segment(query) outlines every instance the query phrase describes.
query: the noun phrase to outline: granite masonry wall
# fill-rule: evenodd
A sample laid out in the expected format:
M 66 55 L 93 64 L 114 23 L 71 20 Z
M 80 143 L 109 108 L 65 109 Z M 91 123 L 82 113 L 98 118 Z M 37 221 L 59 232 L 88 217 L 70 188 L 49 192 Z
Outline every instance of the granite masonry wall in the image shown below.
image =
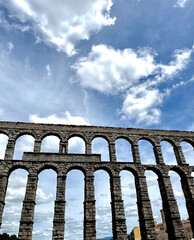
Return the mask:
M 16 169 L 25 169 L 29 172 L 25 196 L 22 209 L 18 237 L 21 240 L 31 240 L 33 227 L 35 202 L 38 179 L 38 174 L 45 169 L 53 169 L 57 174 L 57 190 L 54 213 L 52 240 L 63 240 L 65 228 L 65 195 L 66 177 L 68 172 L 73 169 L 78 169 L 82 171 L 85 177 L 84 206 L 84 240 L 96 240 L 96 225 L 95 214 L 96 216 L 94 189 L 94 171 L 102 169 L 108 172 L 110 179 L 111 202 L 112 214 L 112 231 L 114 240 L 127 240 L 127 233 L 123 201 L 121 193 L 120 172 L 123 170 L 127 170 L 134 174 L 137 197 L 137 204 L 142 240 L 152 240 L 157 239 L 155 229 L 151 206 L 147 188 L 145 173 L 146 170 L 151 170 L 157 174 L 169 240 L 185 239 L 184 232 L 181 222 L 178 208 L 168 173 L 172 170 L 178 173 L 180 177 L 192 229 L 194 234 L 194 182 L 191 174 L 194 170 L 194 166 L 189 165 L 186 161 L 179 142 L 185 141 L 189 143 L 194 147 L 194 132 L 180 131 L 170 131 L 143 129 L 122 128 L 83 126 L 40 124 L 13 122 L 0 122 L 0 133 L 8 135 L 8 141 L 4 159 L 0 160 L 0 226 L 2 221 L 2 216 L 5 203 L 5 197 L 10 173 Z M 14 149 L 16 141 L 21 135 L 30 135 L 34 137 L 34 151 L 30 152 L 24 153 L 23 160 L 13 160 Z M 120 138 L 127 140 L 131 145 L 133 157 L 133 162 L 117 162 L 115 151 L 115 141 Z M 140 139 L 148 140 L 153 146 L 156 161 L 156 165 L 149 165 L 141 164 L 138 143 Z M 107 140 L 109 147 L 109 153 L 110 159 L 106 161 L 101 161 L 101 156 L 97 154 L 92 154 L 91 146 L 92 140 L 97 137 L 101 137 Z M 50 135 L 57 136 L 60 140 L 59 153 L 40 153 L 42 139 Z M 164 140 L 167 141 L 173 146 L 177 162 L 177 165 L 166 165 L 163 159 L 160 142 Z M 81 137 L 85 143 L 85 154 L 68 154 L 68 140 L 74 136 Z

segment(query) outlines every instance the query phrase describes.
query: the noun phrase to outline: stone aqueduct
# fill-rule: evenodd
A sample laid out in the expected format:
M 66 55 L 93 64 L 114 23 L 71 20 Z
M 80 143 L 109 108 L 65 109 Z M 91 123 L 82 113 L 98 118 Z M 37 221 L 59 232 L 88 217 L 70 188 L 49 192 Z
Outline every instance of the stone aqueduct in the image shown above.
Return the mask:
M 147 188 L 146 179 L 144 174 L 146 170 L 152 170 L 157 174 L 169 240 L 181 239 L 185 239 L 184 232 L 181 222 L 178 207 L 176 202 L 168 173 L 171 169 L 179 174 L 193 233 L 194 233 L 194 182 L 191 174 L 194 170 L 194 166 L 190 166 L 185 160 L 180 143 L 182 141 L 189 142 L 194 148 L 194 132 L 153 130 L 141 129 L 81 126 L 42 124 L 7 122 L 0 122 L 0 133 L 8 135 L 8 141 L 4 160 L 0 160 L 0 223 L 1 225 L 7 186 L 10 173 L 14 170 L 20 168 L 26 169 L 29 172 L 25 196 L 23 203 L 18 236 L 19 240 L 32 240 L 32 234 L 36 193 L 38 178 L 38 174 L 45 169 L 52 169 L 56 171 L 57 175 L 57 190 L 54 213 L 53 226 L 53 240 L 64 240 L 65 214 L 65 190 L 66 176 L 69 171 L 73 169 L 79 169 L 84 173 L 85 179 L 84 202 L 84 240 L 96 240 L 96 231 L 94 185 L 94 171 L 102 169 L 109 173 L 110 181 L 113 239 L 116 240 L 123 240 L 127 239 L 127 234 L 124 210 L 124 206 L 121 193 L 120 176 L 120 171 L 125 170 L 129 171 L 134 175 L 137 198 L 137 204 L 142 240 L 151 240 L 157 239 L 154 224 L 151 206 Z M 13 160 L 14 148 L 16 140 L 21 136 L 27 134 L 33 136 L 35 140 L 33 152 L 24 153 L 23 160 Z M 133 162 L 117 162 L 115 151 L 115 141 L 121 137 L 129 141 L 131 145 L 133 158 Z M 155 157 L 156 165 L 145 165 L 141 163 L 138 146 L 138 141 L 141 139 L 148 140 L 153 146 Z M 92 154 L 91 147 L 92 140 L 97 137 L 105 138 L 108 142 L 109 148 L 110 161 L 101 161 L 100 155 L 96 154 Z M 60 142 L 59 153 L 40 153 L 41 142 L 45 136 L 54 135 L 60 138 Z M 165 165 L 163 158 L 160 143 L 163 139 L 173 144 L 177 165 Z M 68 139 L 75 136 L 81 137 L 85 142 L 85 154 L 68 154 Z

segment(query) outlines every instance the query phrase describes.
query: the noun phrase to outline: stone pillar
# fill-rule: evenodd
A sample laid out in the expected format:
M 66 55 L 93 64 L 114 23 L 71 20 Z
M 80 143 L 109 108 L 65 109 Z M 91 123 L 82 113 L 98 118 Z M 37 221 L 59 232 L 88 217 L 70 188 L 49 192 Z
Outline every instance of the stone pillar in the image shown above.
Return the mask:
M 132 150 L 133 159 L 134 163 L 141 163 L 140 157 L 138 144 L 132 144 L 131 148 Z
M 179 165 L 186 164 L 187 164 L 183 153 L 182 148 L 180 145 L 176 145 L 175 147 L 174 145 L 174 151 L 176 158 L 177 162 Z
M 60 141 L 59 148 L 59 153 L 67 154 L 68 152 L 68 141 Z
M 159 145 L 155 145 L 153 148 L 155 156 L 156 162 L 158 164 L 164 164 L 164 160 L 162 154 L 161 146 Z
M 86 175 L 85 178 L 85 190 L 84 209 L 84 240 L 96 240 L 96 222 L 95 217 L 96 213 L 95 206 L 94 187 L 94 176 L 92 175 Z
M 41 140 L 39 139 L 35 139 L 34 146 L 34 150 L 32 151 L 36 152 L 40 152 L 41 150 Z
M 124 210 L 124 206 L 122 198 L 121 189 L 120 176 L 118 175 L 114 176 L 111 176 L 110 179 L 111 200 L 112 214 L 112 220 L 113 236 L 113 240 L 126 240 L 127 238 L 127 232 L 125 215 Z
M 5 197 L 7 188 L 8 180 L 8 176 L 6 175 L 0 175 L 0 229 L 1 227 L 2 221 L 3 211 L 5 203 Z
M 85 145 L 85 153 L 88 154 L 92 154 L 92 147 L 91 142 L 86 142 Z
M 109 152 L 110 162 L 116 162 L 116 158 L 115 147 L 115 143 L 113 142 L 109 142 Z
M 65 198 L 66 180 L 66 175 L 62 176 L 63 175 L 58 175 L 57 180 L 57 189 L 55 205 L 54 213 L 53 228 L 53 235 L 52 239 L 55 240 L 64 240 L 65 221 L 65 207 L 66 203 Z
M 186 202 L 186 205 L 190 221 L 193 233 L 193 237 L 194 235 L 194 183 L 193 178 L 192 176 L 188 176 L 181 179 L 181 183 L 185 198 Z
M 8 139 L 8 141 L 5 153 L 5 160 L 13 160 L 14 153 L 15 143 L 15 139 Z
M 37 184 L 38 180 L 38 176 L 36 175 L 29 174 L 26 188 L 25 198 L 24 198 L 22 211 L 20 223 L 18 238 L 20 240 L 31 240 L 32 238 L 32 234 L 34 218 L 35 201 L 36 197 Z
M 155 240 L 157 239 L 155 230 L 155 226 L 153 217 L 151 205 L 149 197 L 147 188 L 146 177 L 144 176 L 137 176 L 135 177 L 135 181 L 137 196 L 137 204 L 138 208 L 139 220 L 141 235 L 141 239 L 144 240 Z
M 167 230 L 169 240 L 180 239 L 185 239 L 185 236 L 182 224 L 180 218 L 180 216 L 176 200 L 174 196 L 174 195 L 171 183 L 170 178 L 169 176 L 163 176 L 158 179 L 160 190 L 161 195 L 162 199 L 163 208 Z

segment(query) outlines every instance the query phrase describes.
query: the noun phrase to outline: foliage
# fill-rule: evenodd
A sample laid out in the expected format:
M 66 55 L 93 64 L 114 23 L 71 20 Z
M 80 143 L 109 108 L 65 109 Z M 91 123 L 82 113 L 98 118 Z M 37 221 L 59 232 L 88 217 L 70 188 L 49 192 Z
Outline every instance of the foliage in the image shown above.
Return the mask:
M 18 240 L 17 236 L 15 235 L 10 235 L 6 233 L 2 233 L 1 235 L 0 233 L 0 240 Z

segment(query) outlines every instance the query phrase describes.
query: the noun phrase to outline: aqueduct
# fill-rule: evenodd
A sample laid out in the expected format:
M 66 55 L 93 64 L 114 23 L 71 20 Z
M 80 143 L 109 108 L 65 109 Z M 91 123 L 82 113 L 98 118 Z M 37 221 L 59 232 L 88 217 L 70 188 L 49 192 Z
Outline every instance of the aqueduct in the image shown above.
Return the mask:
M 138 213 L 142 239 L 145 240 L 152 240 L 157 239 L 155 229 L 151 206 L 146 183 L 145 170 L 152 170 L 157 174 L 169 240 L 181 239 L 185 239 L 184 233 L 176 200 L 173 191 L 170 179 L 168 174 L 170 170 L 176 171 L 180 176 L 188 213 L 193 233 L 194 233 L 194 182 L 191 174 L 194 170 L 194 166 L 188 164 L 185 159 L 180 142 L 185 141 L 189 143 L 194 147 L 194 132 L 182 131 L 173 131 L 104 127 L 80 126 L 45 124 L 40 124 L 13 122 L 0 122 L 0 132 L 8 136 L 8 141 L 4 159 L 0 160 L 0 225 L 1 225 L 7 187 L 8 183 L 9 175 L 16 169 L 22 168 L 28 170 L 28 178 L 25 196 L 23 203 L 18 236 L 19 240 L 31 240 L 33 227 L 35 202 L 38 179 L 38 174 L 45 169 L 53 169 L 57 174 L 57 189 L 54 212 L 52 240 L 63 240 L 65 228 L 65 195 L 66 177 L 68 172 L 73 169 L 79 169 L 84 173 L 85 179 L 84 202 L 84 240 L 96 240 L 96 225 L 95 214 L 96 216 L 94 189 L 94 171 L 102 169 L 109 173 L 110 181 L 113 239 L 116 240 L 123 240 L 127 239 L 127 234 L 124 207 L 121 193 L 120 174 L 121 170 L 128 170 L 134 175 L 137 198 Z M 23 160 L 13 160 L 14 149 L 17 138 L 25 134 L 33 136 L 35 140 L 33 152 L 27 152 L 23 154 Z M 120 138 L 123 138 L 130 142 L 132 150 L 133 162 L 117 162 L 115 151 L 115 141 Z M 156 165 L 149 165 L 141 163 L 138 145 L 139 139 L 146 139 L 152 144 L 155 156 Z M 92 154 L 91 147 L 91 142 L 96 137 L 102 137 L 108 140 L 110 161 L 101 161 L 101 156 L 97 154 Z M 59 137 L 60 141 L 59 153 L 44 153 L 40 152 L 42 139 L 49 135 L 53 135 Z M 160 142 L 163 140 L 170 142 L 173 146 L 177 162 L 177 165 L 166 165 L 163 159 Z M 85 141 L 85 154 L 68 154 L 68 140 L 75 136 L 79 136 Z

